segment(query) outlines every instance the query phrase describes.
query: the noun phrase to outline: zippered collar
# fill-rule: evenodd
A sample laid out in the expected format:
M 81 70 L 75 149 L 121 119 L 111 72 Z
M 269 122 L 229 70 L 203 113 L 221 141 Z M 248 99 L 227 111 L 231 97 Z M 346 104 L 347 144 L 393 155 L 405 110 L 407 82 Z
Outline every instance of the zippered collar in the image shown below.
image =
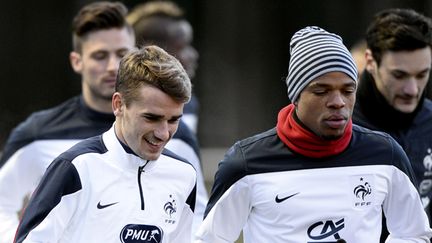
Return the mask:
M 112 127 L 106 132 L 102 135 L 103 141 L 108 150 L 107 154 L 110 153 L 109 157 L 112 162 L 117 164 L 125 170 L 135 173 L 139 167 L 144 165 L 148 161 L 141 158 L 134 153 L 130 147 L 120 141 L 116 136 L 114 126 L 115 122 Z M 155 161 L 150 161 L 146 166 L 147 170 L 151 170 Z

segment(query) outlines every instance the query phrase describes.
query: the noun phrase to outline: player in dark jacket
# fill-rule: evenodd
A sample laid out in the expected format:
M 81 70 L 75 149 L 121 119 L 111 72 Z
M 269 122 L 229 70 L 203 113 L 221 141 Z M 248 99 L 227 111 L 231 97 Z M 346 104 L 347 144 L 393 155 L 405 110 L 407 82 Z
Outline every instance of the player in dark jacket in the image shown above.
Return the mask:
M 391 135 L 402 147 L 406 153 L 412 165 L 418 184 L 416 184 L 424 207 L 431 221 L 432 174 L 432 102 L 425 97 L 424 91 L 428 81 L 432 63 L 432 24 L 430 19 L 412 10 L 402 9 L 389 9 L 378 13 L 368 29 L 366 36 L 367 45 L 366 58 L 366 68 L 360 79 L 353 119 L 354 123 L 375 130 L 383 131 Z

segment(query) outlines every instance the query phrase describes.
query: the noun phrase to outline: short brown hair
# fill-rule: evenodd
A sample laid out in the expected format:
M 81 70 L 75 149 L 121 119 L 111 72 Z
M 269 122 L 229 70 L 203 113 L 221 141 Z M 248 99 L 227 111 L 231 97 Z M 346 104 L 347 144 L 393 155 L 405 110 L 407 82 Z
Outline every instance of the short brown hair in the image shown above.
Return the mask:
M 170 26 L 174 23 L 185 20 L 184 12 L 180 7 L 173 2 L 169 1 L 156 1 L 151 1 L 138 5 L 131 10 L 126 19 L 135 31 L 137 46 L 150 45 L 157 45 L 167 50 L 167 46 L 166 42 L 173 38 L 174 33 L 170 30 Z
M 159 47 L 153 45 L 144 47 L 138 50 L 132 51 L 122 58 L 119 68 L 116 85 L 116 92 L 119 92 L 123 97 L 125 105 L 128 106 L 137 96 L 136 90 L 143 85 L 147 85 L 155 87 L 172 97 L 176 101 L 185 103 L 189 101 L 191 96 L 191 82 L 184 69 L 178 60 Z
M 128 12 L 126 6 L 119 2 L 107 2 L 104 1 L 100 2 L 95 2 L 87 5 L 82 8 L 74 18 L 72 23 L 73 43 L 73 50 L 77 52 L 81 52 L 83 38 L 84 39 L 89 33 L 100 30 L 104 30 L 114 28 L 120 28 L 127 27 L 129 31 L 133 34 L 132 27 L 128 24 L 126 20 L 126 16 Z
M 368 48 L 372 51 L 373 57 L 379 66 L 381 62 L 382 55 L 387 51 L 410 51 L 427 47 L 432 47 L 432 20 L 429 18 L 411 9 L 402 9 L 394 8 L 384 10 L 376 14 L 373 20 L 367 29 L 366 38 Z

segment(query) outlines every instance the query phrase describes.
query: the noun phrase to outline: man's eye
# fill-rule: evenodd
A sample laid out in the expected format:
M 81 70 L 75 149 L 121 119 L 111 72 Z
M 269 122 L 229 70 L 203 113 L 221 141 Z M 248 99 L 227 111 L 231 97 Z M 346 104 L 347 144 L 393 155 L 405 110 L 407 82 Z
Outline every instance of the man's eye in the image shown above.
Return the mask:
M 176 119 L 172 119 L 168 120 L 169 123 L 174 124 L 179 122 L 180 120 L 180 118 L 174 118 Z
M 427 77 L 428 73 L 421 73 L 419 74 L 418 74 L 416 78 L 419 79 L 425 79 Z
M 144 116 L 145 119 L 149 121 L 156 121 L 159 119 L 157 117 L 149 116 Z
M 117 56 L 121 58 L 125 56 L 128 52 L 127 50 L 123 50 L 125 51 L 121 51 L 117 52 Z
M 102 60 L 106 58 L 107 56 L 107 54 L 105 53 L 95 53 L 91 56 L 95 59 L 98 60 Z
M 394 78 L 398 79 L 402 79 L 405 78 L 406 75 L 402 73 L 394 73 L 392 74 Z
M 322 95 L 326 93 L 326 90 L 316 90 L 312 91 L 314 93 L 312 94 L 318 95 Z

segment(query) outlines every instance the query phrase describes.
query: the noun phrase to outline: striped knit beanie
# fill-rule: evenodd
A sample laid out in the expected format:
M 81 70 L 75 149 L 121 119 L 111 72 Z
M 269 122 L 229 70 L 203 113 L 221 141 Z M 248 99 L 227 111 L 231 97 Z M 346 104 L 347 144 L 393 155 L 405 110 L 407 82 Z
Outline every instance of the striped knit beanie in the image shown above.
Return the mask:
M 343 43 L 341 37 L 333 33 L 330 33 L 319 27 L 315 26 L 310 26 L 297 31 L 293 36 L 290 43 L 290 58 L 288 74 L 286 81 L 288 88 L 288 96 L 291 102 L 295 102 L 304 88 L 312 81 L 320 76 L 333 71 L 339 71 L 345 73 L 357 83 L 357 69 L 351 54 Z

